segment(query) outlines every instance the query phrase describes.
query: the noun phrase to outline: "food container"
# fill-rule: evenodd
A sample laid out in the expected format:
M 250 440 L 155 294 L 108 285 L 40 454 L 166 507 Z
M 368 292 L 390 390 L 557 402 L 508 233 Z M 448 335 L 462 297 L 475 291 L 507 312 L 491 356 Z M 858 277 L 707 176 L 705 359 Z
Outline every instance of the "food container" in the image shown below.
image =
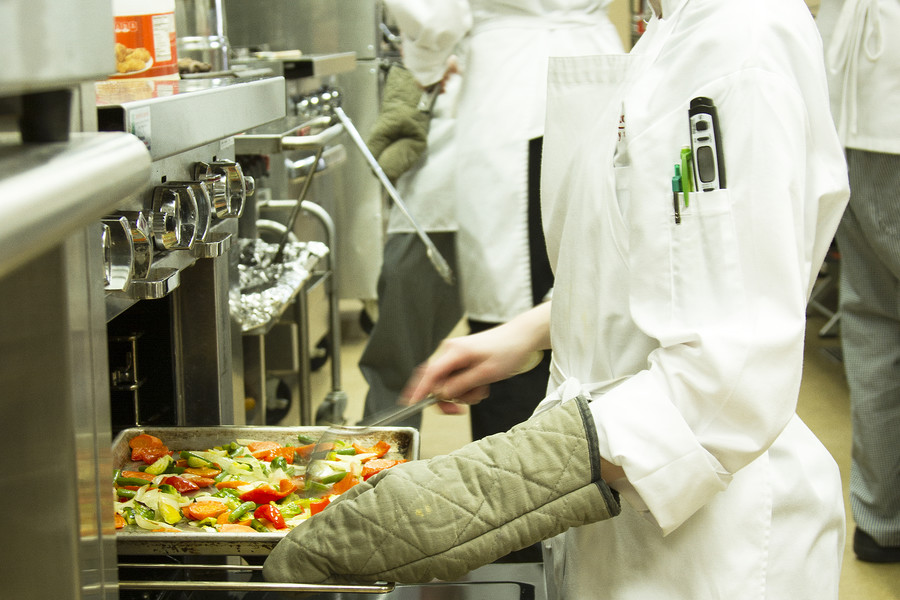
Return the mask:
M 175 16 L 175 0 L 113 0 L 115 36 L 116 72 L 111 76 L 115 78 L 141 78 L 178 79 L 179 74 L 177 59 Z
M 182 533 L 152 532 L 131 525 L 117 531 L 117 550 L 120 555 L 267 555 L 287 532 L 219 533 L 200 531 L 186 524 L 181 524 Z M 142 432 L 158 437 L 172 450 L 202 450 L 229 443 L 237 439 L 252 439 L 278 442 L 286 446 L 297 445 L 298 433 L 318 440 L 328 427 L 296 427 L 209 426 L 205 427 L 137 427 L 124 430 L 117 435 L 112 447 L 113 468 L 132 471 L 144 463 L 132 462 L 129 441 Z M 358 432 L 339 433 L 336 438 L 370 446 L 383 439 L 392 446 L 386 458 L 415 460 L 419 452 L 419 433 L 417 429 L 406 427 L 359 428 Z

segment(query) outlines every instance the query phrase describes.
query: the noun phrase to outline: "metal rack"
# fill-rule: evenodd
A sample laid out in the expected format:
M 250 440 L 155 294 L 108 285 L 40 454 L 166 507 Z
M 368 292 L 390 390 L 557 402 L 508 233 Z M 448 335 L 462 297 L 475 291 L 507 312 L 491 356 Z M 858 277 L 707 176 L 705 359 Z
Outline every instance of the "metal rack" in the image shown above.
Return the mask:
M 330 354 L 332 387 L 322 405 L 335 407 L 332 422 L 340 422 L 347 400 L 341 384 L 339 299 L 336 288 L 338 278 L 337 237 L 335 225 L 329 213 L 319 205 L 306 199 L 306 194 L 316 173 L 342 161 L 343 147 L 332 143 L 344 132 L 340 124 L 332 125 L 330 119 L 322 117 L 307 119 L 289 117 L 276 123 L 256 129 L 236 138 L 236 152 L 240 155 L 279 155 L 288 151 L 307 151 L 313 155 L 296 167 L 304 179 L 300 196 L 293 200 L 262 200 L 256 209 L 279 209 L 289 213 L 285 224 L 267 221 L 269 231 L 277 234 L 282 244 L 293 234 L 292 226 L 301 211 L 319 222 L 324 231 L 327 254 L 320 257 L 325 267 L 314 266 L 309 269 L 309 278 L 294 289 L 292 294 L 265 324 L 244 330 L 245 376 L 249 388 L 257 391 L 261 424 L 266 424 L 269 378 L 288 377 L 292 382 L 290 393 L 298 402 L 298 425 L 313 425 L 313 401 L 310 385 L 312 346 L 326 337 Z M 267 352 L 267 345 L 289 350 Z M 321 314 L 318 309 L 327 304 L 327 316 Z M 278 344 L 278 336 L 288 339 Z

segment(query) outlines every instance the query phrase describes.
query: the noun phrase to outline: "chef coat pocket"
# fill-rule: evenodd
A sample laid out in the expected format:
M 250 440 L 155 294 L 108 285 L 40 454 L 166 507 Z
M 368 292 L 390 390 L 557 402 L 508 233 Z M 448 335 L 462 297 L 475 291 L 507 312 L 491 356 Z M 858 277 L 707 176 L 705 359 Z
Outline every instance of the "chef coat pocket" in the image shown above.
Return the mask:
M 687 323 L 706 322 L 734 317 L 746 302 L 732 199 L 727 189 L 709 192 L 692 192 L 686 207 L 682 198 L 680 223 L 671 222 L 671 285 L 673 316 Z

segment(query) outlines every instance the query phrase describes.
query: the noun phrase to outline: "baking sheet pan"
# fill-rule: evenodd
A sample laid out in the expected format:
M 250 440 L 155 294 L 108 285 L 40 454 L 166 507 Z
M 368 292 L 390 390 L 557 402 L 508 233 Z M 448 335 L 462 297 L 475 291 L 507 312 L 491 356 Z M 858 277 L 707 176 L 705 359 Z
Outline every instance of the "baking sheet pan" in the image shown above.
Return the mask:
M 202 532 L 184 523 L 177 527 L 184 530 L 180 533 L 151 532 L 131 525 L 117 531 L 117 550 L 120 555 L 267 555 L 287 532 L 221 533 Z M 159 437 L 170 450 L 203 450 L 239 439 L 274 441 L 287 446 L 296 446 L 298 433 L 317 439 L 329 428 L 321 426 L 291 427 L 234 426 L 208 426 L 204 427 L 137 427 L 124 430 L 117 435 L 112 446 L 113 465 L 115 469 L 132 470 L 144 464 L 131 460 L 130 439 L 142 433 Z M 392 445 L 386 458 L 414 460 L 419 456 L 419 431 L 409 427 L 375 427 L 363 429 L 358 433 L 342 433 L 338 439 L 351 441 L 369 447 L 382 439 Z

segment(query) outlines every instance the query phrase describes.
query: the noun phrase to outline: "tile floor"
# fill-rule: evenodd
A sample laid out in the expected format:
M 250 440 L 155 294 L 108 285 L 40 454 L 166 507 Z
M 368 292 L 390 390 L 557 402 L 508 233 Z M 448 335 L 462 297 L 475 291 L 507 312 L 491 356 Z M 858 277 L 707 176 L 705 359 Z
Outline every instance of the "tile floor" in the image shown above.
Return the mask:
M 829 449 L 840 466 L 846 486 L 849 474 L 850 434 L 848 393 L 841 363 L 834 356 L 835 349 L 839 348 L 839 340 L 834 337 L 821 337 L 817 334 L 827 320 L 823 317 L 811 315 L 809 321 L 804 376 L 800 397 L 799 410 L 801 416 Z M 900 600 L 900 564 L 888 565 L 874 565 L 856 560 L 849 543 L 846 549 L 841 579 L 840 600 Z M 357 367 L 357 361 L 367 339 L 358 324 L 359 304 L 349 301 L 342 301 L 342 370 L 341 383 L 348 396 L 348 406 L 345 416 L 349 422 L 355 422 L 362 416 L 362 408 L 367 386 Z M 420 455 L 424 458 L 447 452 L 471 440 L 466 416 L 449 416 L 440 414 L 436 409 L 428 409 L 423 418 Z M 313 374 L 313 397 L 318 401 L 325 397 L 331 384 L 329 366 Z M 852 518 L 848 509 L 847 520 L 848 541 L 852 538 L 853 527 Z M 464 332 L 461 326 L 456 332 Z

